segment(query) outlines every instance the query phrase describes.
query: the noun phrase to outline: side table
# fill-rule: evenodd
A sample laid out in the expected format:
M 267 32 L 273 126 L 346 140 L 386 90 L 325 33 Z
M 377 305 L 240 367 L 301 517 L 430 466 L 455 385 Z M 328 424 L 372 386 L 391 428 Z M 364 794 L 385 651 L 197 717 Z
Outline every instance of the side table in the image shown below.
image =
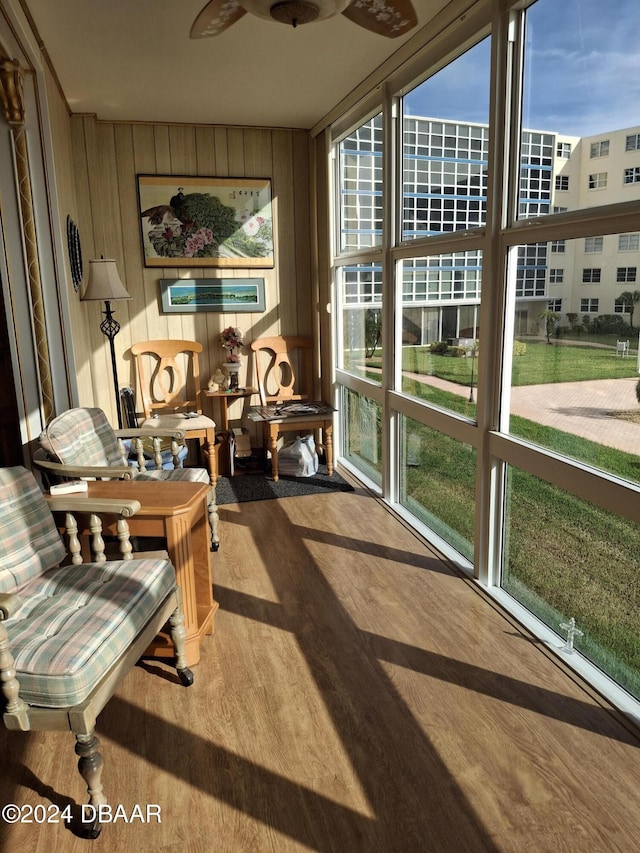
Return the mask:
M 185 641 L 187 664 L 192 667 L 200 660 L 200 642 L 205 635 L 214 633 L 213 621 L 218 605 L 213 596 L 209 543 L 209 532 L 207 503 L 210 491 L 209 484 L 182 482 L 134 481 L 114 480 L 88 482 L 87 498 L 124 498 L 138 500 L 142 507 L 135 515 L 127 520 L 131 536 L 165 538 L 169 556 L 175 568 L 177 581 L 182 590 L 186 635 Z M 146 651 L 146 655 L 164 658 L 174 656 L 174 648 L 168 636 L 160 633 Z M 104 525 L 103 533 L 116 534 L 116 519 L 112 523 Z M 78 533 L 87 534 L 89 519 L 80 516 L 78 521 L 85 526 Z
M 258 393 L 258 388 L 249 387 L 235 391 L 213 391 L 207 390 L 202 392 L 206 397 L 219 400 L 220 414 L 219 429 L 222 431 L 228 431 L 228 407 L 229 403 L 236 399 L 247 398 Z

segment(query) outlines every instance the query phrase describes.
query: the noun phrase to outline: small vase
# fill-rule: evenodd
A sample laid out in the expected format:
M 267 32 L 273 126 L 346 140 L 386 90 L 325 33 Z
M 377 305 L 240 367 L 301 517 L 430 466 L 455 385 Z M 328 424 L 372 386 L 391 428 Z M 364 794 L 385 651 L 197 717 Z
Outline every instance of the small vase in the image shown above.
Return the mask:
M 229 376 L 229 391 L 235 391 L 239 390 L 239 372 L 241 366 L 239 362 L 227 362 L 226 366 Z

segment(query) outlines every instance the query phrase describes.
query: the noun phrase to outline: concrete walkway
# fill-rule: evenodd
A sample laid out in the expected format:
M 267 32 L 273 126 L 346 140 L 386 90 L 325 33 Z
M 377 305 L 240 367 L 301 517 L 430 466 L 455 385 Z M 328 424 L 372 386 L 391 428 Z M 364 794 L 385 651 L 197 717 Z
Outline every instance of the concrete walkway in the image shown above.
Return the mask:
M 521 386 L 511 388 L 511 413 L 548 426 L 589 439 L 603 445 L 636 454 L 640 454 L 640 423 L 635 423 L 613 416 L 615 412 L 640 412 L 640 406 L 636 401 L 635 388 L 638 378 L 626 378 Z M 468 398 L 469 388 L 431 376 L 409 374 L 412 378 Z

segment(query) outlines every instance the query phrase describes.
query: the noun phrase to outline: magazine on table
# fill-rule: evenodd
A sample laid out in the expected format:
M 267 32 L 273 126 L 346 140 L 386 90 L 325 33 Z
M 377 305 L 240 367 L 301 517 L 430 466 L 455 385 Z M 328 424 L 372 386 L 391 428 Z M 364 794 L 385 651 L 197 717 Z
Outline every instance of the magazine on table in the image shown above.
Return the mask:
M 324 402 L 319 401 L 315 402 L 297 401 L 278 403 L 255 407 L 249 412 L 249 416 L 254 420 L 268 420 L 280 418 L 295 417 L 299 417 L 305 415 L 320 415 L 329 414 L 337 410 Z

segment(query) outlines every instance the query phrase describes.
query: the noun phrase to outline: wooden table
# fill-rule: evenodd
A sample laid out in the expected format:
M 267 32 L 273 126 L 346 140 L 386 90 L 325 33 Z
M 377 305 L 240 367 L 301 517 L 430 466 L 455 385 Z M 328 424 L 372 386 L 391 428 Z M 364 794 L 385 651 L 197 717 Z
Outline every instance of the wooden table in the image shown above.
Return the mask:
M 222 431 L 228 431 L 228 403 L 236 399 L 247 398 L 258 393 L 258 389 L 250 387 L 234 391 L 213 391 L 207 390 L 202 392 L 206 397 L 219 400 L 220 408 L 220 414 L 219 429 Z
M 87 498 L 125 498 L 137 500 L 142 504 L 139 512 L 127 520 L 131 536 L 164 538 L 170 558 L 175 568 L 177 581 L 182 590 L 186 635 L 185 641 L 187 664 L 192 667 L 200 660 L 200 642 L 205 635 L 214 633 L 213 617 L 218 605 L 213 596 L 210 556 L 210 536 L 207 505 L 211 486 L 207 484 L 186 482 L 134 481 L 109 480 L 88 482 Z M 174 648 L 169 636 L 163 633 L 158 636 L 144 654 L 162 658 L 174 656 Z M 103 529 L 104 533 L 115 534 L 115 519 L 111 524 L 105 523 Z M 86 522 L 81 516 L 78 524 Z
M 323 402 L 303 403 L 296 403 L 270 404 L 266 406 L 255 407 L 250 409 L 248 416 L 252 421 L 262 423 L 263 429 L 268 441 L 268 445 L 271 455 L 272 477 L 275 482 L 279 480 L 278 465 L 278 449 L 277 444 L 280 433 L 293 431 L 310 432 L 320 428 L 323 433 L 323 441 L 327 466 L 327 472 L 330 477 L 333 473 L 333 424 L 332 419 L 335 408 Z M 304 407 L 308 412 L 290 410 L 290 406 L 297 408 Z

